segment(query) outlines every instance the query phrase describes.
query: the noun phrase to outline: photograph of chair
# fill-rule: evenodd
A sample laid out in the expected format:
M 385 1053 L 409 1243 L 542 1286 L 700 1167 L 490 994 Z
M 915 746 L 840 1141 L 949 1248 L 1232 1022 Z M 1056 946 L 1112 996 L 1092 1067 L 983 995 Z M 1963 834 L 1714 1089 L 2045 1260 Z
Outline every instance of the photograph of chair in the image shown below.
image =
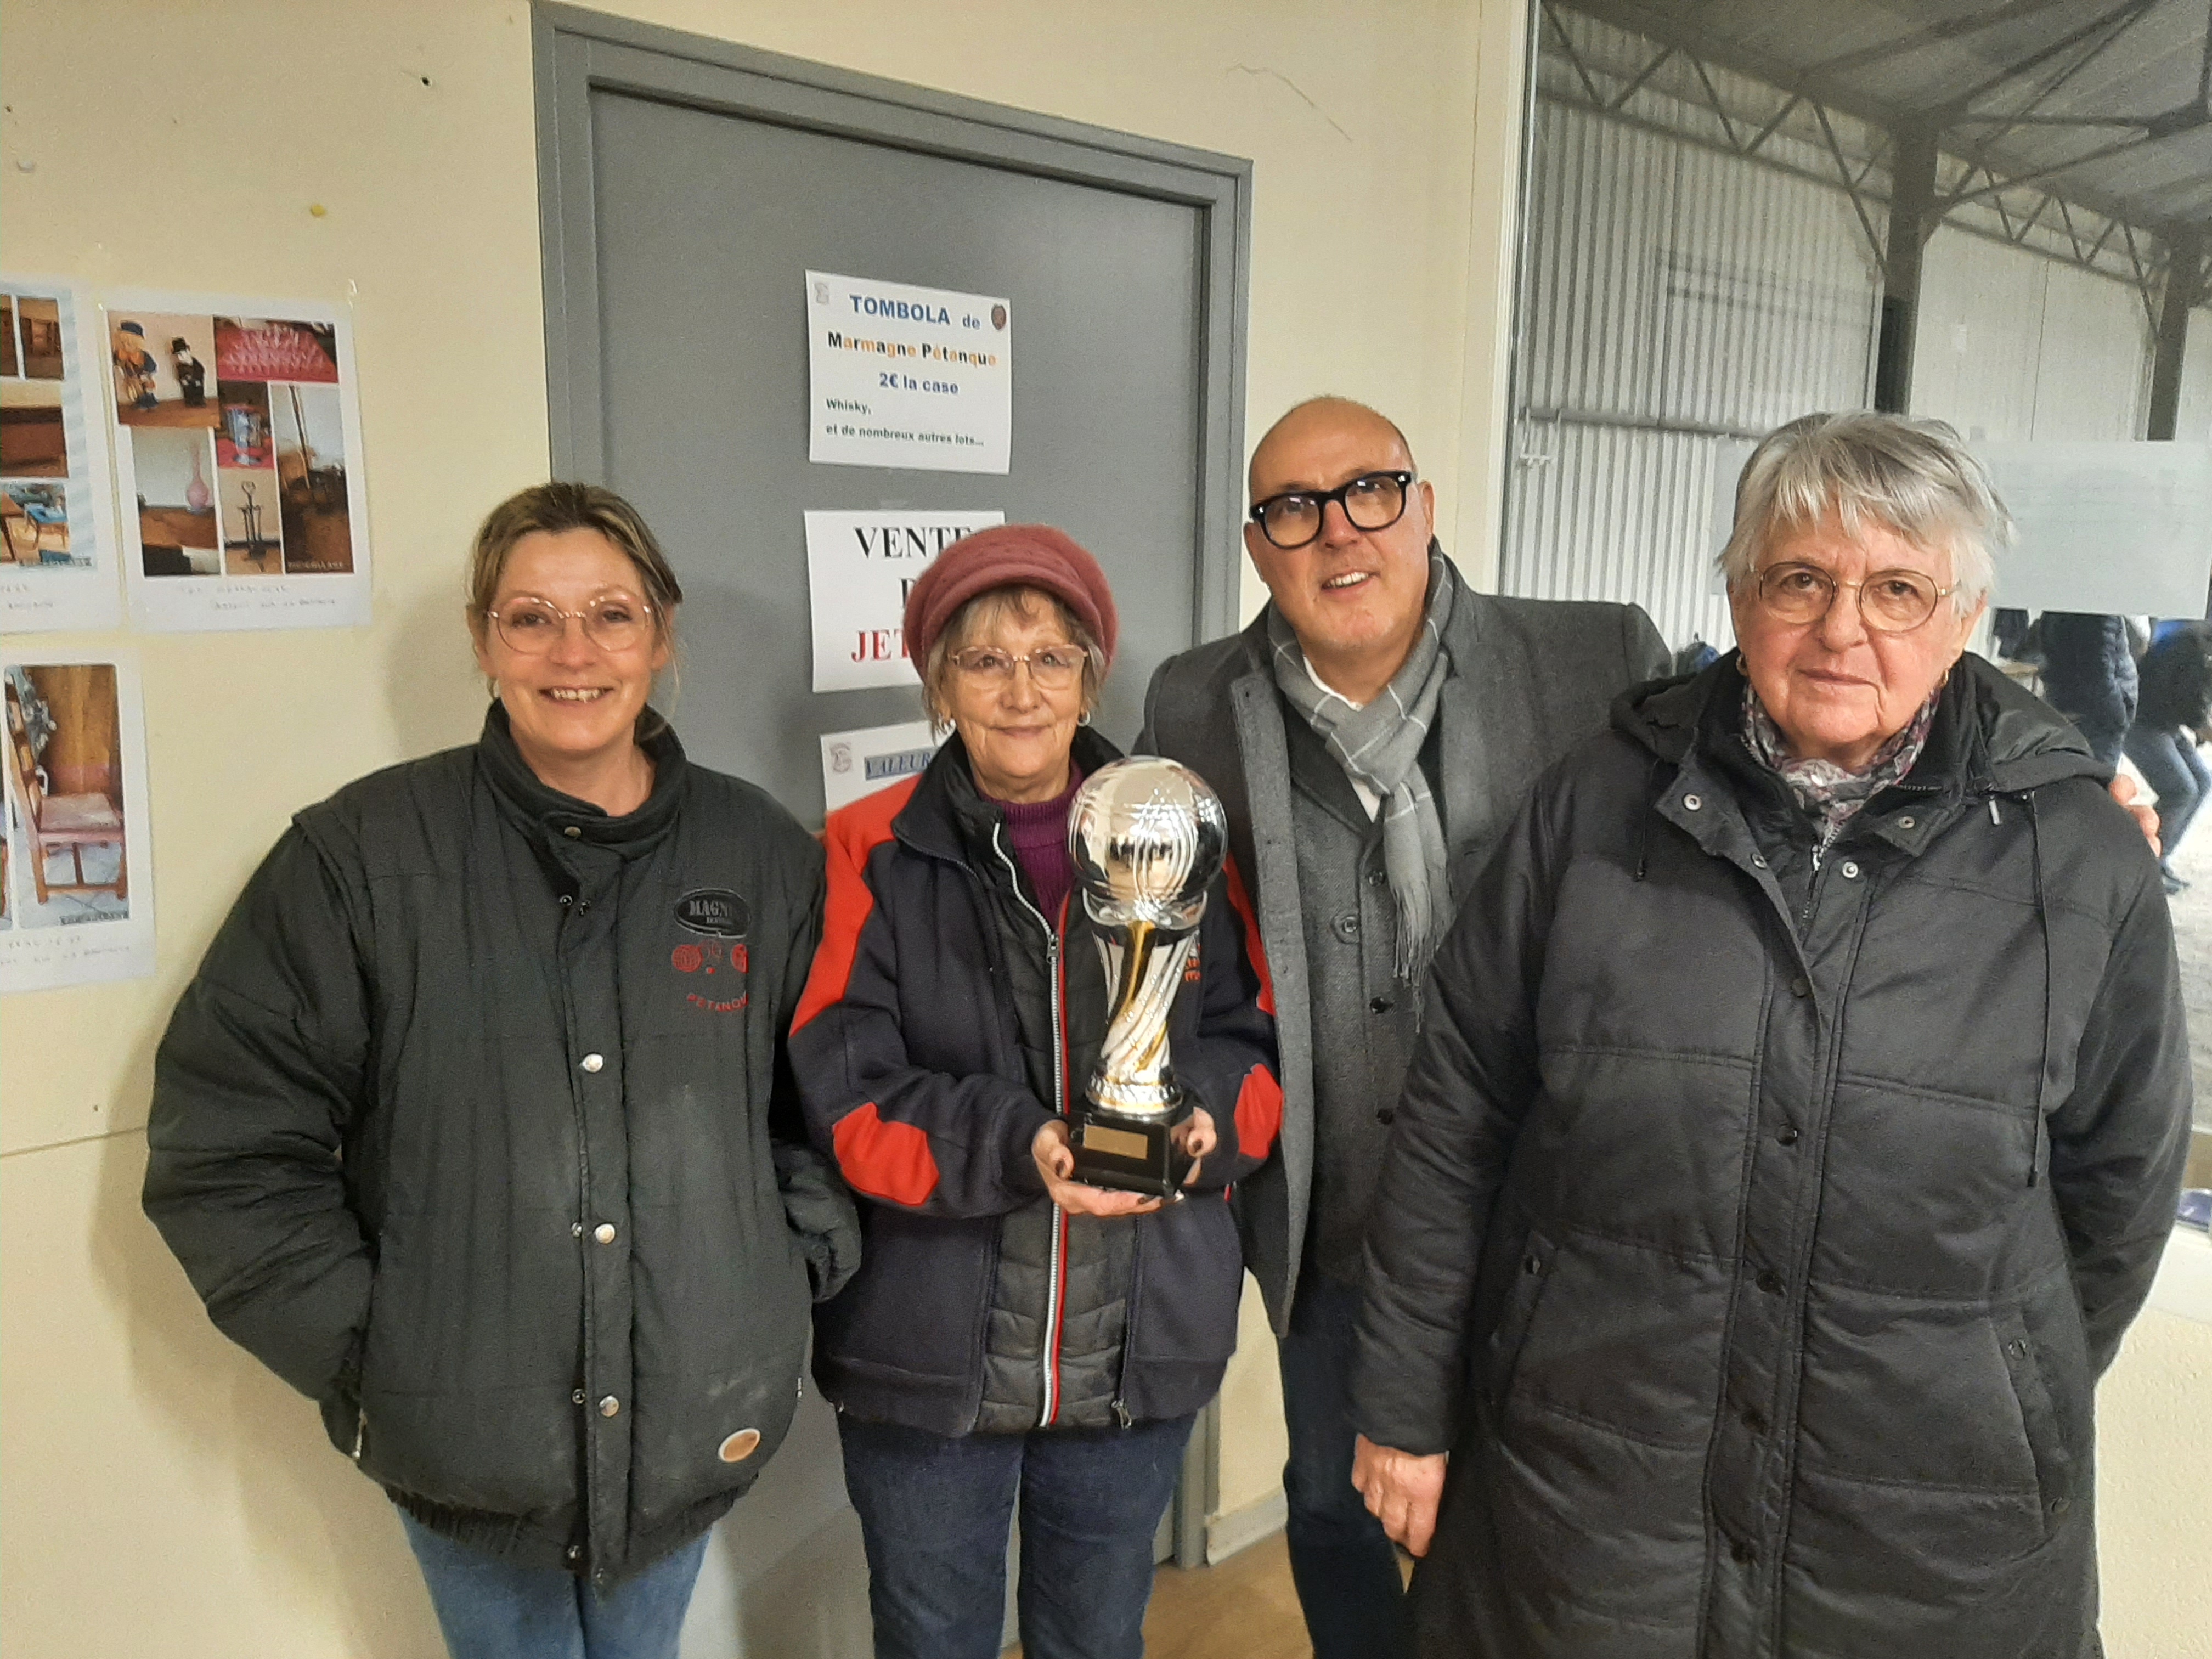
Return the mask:
M 114 671 L 109 664 L 9 669 L 4 690 L 9 776 L 38 906 L 46 907 L 54 895 L 112 895 L 117 902 L 128 901 L 125 819 L 119 806 L 120 765 Z M 104 880 L 88 876 L 86 853 L 90 847 L 112 849 L 112 874 Z M 72 880 L 50 880 L 50 861 L 65 854 Z M 52 793 L 57 774 L 64 793 Z

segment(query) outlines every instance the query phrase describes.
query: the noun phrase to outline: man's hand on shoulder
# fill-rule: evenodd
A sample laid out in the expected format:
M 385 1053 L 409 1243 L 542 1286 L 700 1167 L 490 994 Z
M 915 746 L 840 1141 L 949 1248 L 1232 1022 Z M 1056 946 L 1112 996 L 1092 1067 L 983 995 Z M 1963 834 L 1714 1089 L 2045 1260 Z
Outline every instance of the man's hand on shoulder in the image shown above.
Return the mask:
M 1382 1522 L 1387 1534 L 1416 1557 L 1425 1555 L 1433 1533 L 1448 1462 L 1449 1454 L 1414 1455 L 1376 1445 L 1363 1435 L 1357 1437 L 1352 1482 L 1362 1494 L 1368 1510 Z
M 2136 803 L 2137 790 L 2133 779 L 2124 773 L 2116 773 L 2109 787 L 2113 799 L 2133 816 L 2155 855 L 2162 855 L 2163 850 L 2158 832 L 2158 819 L 2154 807 Z

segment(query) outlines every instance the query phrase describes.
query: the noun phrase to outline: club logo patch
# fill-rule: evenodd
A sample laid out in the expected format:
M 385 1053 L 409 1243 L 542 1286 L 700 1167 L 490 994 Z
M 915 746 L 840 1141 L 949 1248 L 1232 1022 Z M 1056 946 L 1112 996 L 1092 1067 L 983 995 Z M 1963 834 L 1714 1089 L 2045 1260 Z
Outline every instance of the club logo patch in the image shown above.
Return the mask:
M 691 932 L 722 939 L 744 939 L 750 929 L 750 908 L 745 899 L 731 889 L 706 888 L 686 892 L 677 901 L 674 915 L 679 924 Z

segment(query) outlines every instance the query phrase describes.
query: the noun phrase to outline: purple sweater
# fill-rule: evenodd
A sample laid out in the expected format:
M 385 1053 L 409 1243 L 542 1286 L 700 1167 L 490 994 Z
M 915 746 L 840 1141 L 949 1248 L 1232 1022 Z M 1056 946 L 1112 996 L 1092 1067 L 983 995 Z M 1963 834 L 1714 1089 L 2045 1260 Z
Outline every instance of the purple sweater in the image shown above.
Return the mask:
M 1063 793 L 1051 800 L 1032 804 L 994 801 L 1002 811 L 1014 854 L 1030 879 L 1043 915 L 1055 921 L 1073 884 L 1074 872 L 1067 844 L 1068 822 L 1073 798 L 1084 778 L 1080 770 L 1071 765 L 1069 782 Z

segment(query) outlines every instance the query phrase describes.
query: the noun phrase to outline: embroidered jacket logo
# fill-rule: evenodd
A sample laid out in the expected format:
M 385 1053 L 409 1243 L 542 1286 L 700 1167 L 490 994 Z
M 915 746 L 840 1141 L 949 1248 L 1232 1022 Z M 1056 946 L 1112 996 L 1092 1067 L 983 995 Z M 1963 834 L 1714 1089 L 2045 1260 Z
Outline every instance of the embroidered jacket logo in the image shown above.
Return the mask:
M 686 892 L 677 902 L 674 913 L 678 922 L 689 931 L 722 939 L 744 939 L 749 930 L 750 908 L 745 899 L 731 889 L 704 888 Z

